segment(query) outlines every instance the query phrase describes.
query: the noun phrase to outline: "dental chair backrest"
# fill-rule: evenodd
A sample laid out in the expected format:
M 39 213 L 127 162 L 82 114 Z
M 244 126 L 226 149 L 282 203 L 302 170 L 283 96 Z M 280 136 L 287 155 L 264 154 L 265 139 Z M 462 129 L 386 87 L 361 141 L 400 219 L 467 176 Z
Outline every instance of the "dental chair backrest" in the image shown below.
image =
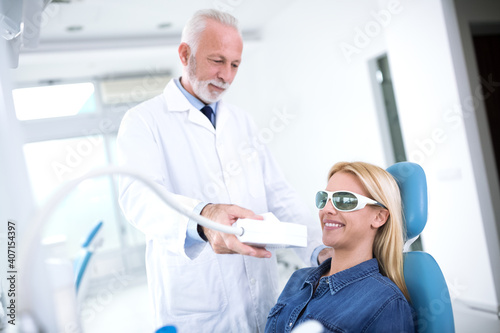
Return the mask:
M 404 253 L 404 277 L 410 296 L 412 305 L 416 313 L 416 328 L 419 333 L 429 333 L 454 332 L 454 320 L 450 296 L 446 282 L 439 266 L 430 254 L 420 251 L 414 251 Z M 424 170 L 417 164 L 409 162 L 401 162 L 390 166 L 387 170 L 396 180 L 400 189 L 406 226 L 406 240 L 415 239 L 423 230 L 427 221 L 427 185 Z

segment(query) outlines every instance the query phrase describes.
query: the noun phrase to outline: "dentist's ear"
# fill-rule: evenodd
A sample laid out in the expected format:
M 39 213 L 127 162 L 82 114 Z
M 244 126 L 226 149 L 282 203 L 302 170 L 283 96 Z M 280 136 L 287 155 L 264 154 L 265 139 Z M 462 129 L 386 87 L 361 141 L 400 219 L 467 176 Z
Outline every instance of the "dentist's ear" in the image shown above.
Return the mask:
M 187 66 L 188 62 L 188 60 L 191 54 L 191 50 L 188 44 L 187 44 L 183 42 L 183 43 L 180 44 L 178 50 L 179 57 L 181 61 L 184 66 Z
M 387 221 L 389 217 L 390 214 L 388 210 L 384 208 L 378 207 L 376 209 L 377 211 L 374 216 L 374 218 L 372 222 L 371 227 L 377 229 L 384 225 Z

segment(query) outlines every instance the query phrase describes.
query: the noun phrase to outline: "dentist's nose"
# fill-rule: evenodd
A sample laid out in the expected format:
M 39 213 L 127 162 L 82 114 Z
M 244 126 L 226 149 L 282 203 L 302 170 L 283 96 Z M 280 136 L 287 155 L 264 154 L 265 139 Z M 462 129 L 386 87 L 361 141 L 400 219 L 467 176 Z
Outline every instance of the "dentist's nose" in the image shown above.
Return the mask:
M 217 77 L 224 82 L 227 83 L 231 84 L 234 79 L 235 75 L 236 75 L 237 69 L 233 68 L 231 64 L 227 64 L 223 66 L 219 69 L 217 76 Z

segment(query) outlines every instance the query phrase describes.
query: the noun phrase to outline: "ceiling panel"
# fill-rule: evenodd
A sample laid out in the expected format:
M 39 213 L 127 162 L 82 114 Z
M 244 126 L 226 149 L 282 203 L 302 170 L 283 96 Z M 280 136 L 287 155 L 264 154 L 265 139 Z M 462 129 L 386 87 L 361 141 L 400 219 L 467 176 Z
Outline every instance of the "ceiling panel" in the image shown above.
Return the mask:
M 179 35 L 186 21 L 197 9 L 208 8 L 218 8 L 234 14 L 239 20 L 243 30 L 258 30 L 282 10 L 290 5 L 294 1 L 284 0 L 275 0 L 271 1 L 261 0 L 73 0 L 68 3 L 52 3 L 47 6 L 44 15 L 44 23 L 41 30 L 41 42 L 65 41 L 79 39 L 86 40 L 118 38 L 156 37 L 166 35 Z

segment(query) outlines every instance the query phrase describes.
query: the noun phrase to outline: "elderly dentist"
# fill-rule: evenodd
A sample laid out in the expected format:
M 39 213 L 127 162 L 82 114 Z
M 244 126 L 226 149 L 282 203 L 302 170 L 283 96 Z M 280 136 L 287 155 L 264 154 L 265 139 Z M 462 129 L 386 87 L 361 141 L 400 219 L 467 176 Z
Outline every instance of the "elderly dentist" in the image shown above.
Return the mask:
M 122 121 L 117 140 L 120 164 L 146 174 L 166 191 L 175 194 L 177 200 L 197 213 L 217 222 L 228 225 L 243 217 L 255 217 L 255 213 L 273 212 L 280 220 L 307 224 L 309 238 L 308 247 L 297 252 L 306 263 L 315 265 L 325 259 L 328 251 L 321 243 L 321 232 L 310 213 L 287 183 L 267 149 L 256 140 L 257 130 L 249 115 L 237 107 L 224 103 L 221 98 L 234 79 L 240 65 L 243 43 L 235 17 L 212 9 L 196 12 L 185 26 L 178 52 L 183 68 L 182 77 L 171 80 L 162 94 L 129 110 Z M 235 236 L 216 232 L 202 227 L 175 212 L 140 183 L 124 176 L 120 181 L 120 204 L 127 219 L 145 234 L 147 244 L 146 259 L 149 288 L 153 303 L 155 328 L 174 324 L 180 332 L 263 332 L 268 312 L 276 301 L 279 290 L 276 258 L 269 251 L 240 243 Z

